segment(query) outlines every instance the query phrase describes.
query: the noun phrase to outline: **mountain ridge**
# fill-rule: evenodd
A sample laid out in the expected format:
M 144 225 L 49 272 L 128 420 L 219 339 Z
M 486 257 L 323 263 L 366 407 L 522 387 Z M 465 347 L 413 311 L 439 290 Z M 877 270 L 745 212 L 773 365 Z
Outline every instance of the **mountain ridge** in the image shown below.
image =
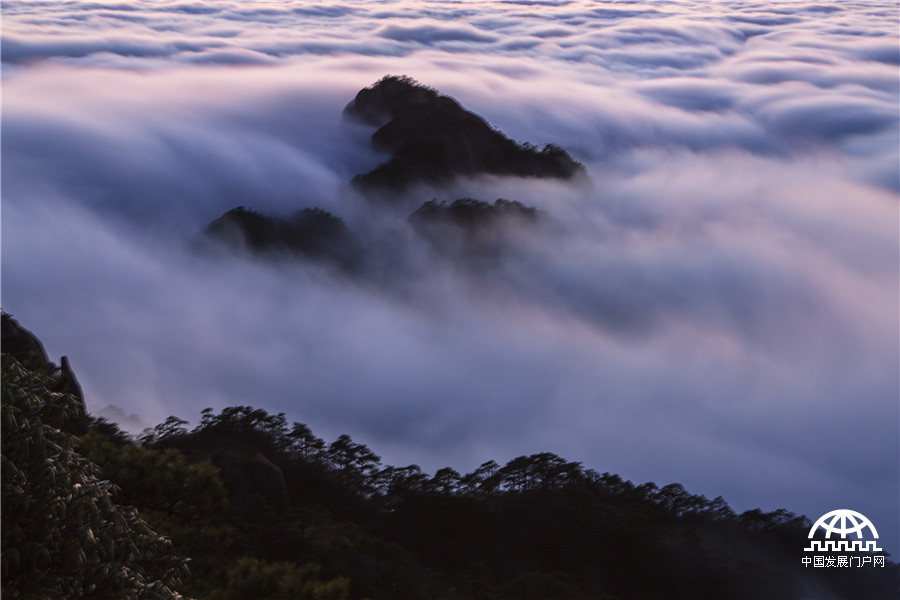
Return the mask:
M 76 446 L 118 489 L 115 501 L 135 506 L 156 531 L 171 537 L 171 550 L 152 561 L 182 565 L 190 555 L 192 568 L 180 579 L 188 592 L 203 600 L 282 600 L 307 597 L 392 599 L 397 597 L 457 600 L 598 600 L 668 598 L 896 598 L 897 564 L 887 561 L 883 569 L 805 569 L 800 560 L 810 520 L 784 510 L 734 512 L 723 499 L 691 494 L 681 485 L 634 484 L 618 475 L 598 472 L 546 451 L 515 458 L 503 465 L 490 460 L 464 476 L 448 466 L 429 476 L 417 466 L 383 466 L 379 455 L 343 434 L 329 445 L 303 424 L 246 405 L 204 411 L 196 428 L 173 415 L 135 441 L 104 419 L 90 418 L 87 433 L 62 443 Z M 4 489 L 4 536 L 27 529 L 17 528 L 38 509 L 77 528 L 77 512 L 65 508 L 77 495 L 56 494 L 52 506 L 31 506 L 25 515 L 11 496 L 33 491 L 26 479 L 22 489 Z M 46 460 L 18 451 L 40 441 L 36 438 L 3 450 L 9 465 Z M 4 544 L 4 589 L 19 589 L 14 555 Z M 18 417 L 39 425 L 41 402 L 54 402 L 54 395 L 36 390 L 29 402 L 38 412 Z M 95 467 L 79 458 L 67 464 L 89 471 Z M 4 352 L 4 374 L 15 359 Z M 42 543 L 17 534 L 18 544 Z

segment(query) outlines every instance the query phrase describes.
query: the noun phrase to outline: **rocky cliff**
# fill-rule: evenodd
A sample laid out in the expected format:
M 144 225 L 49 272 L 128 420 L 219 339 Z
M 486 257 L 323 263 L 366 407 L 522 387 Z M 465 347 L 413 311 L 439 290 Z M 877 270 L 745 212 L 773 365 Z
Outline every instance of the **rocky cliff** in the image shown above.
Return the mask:
M 361 90 L 345 109 L 345 115 L 359 119 L 377 128 L 372 137 L 373 148 L 392 154 L 390 159 L 373 170 L 355 177 L 352 184 L 364 191 L 384 190 L 399 191 L 417 182 L 440 184 L 458 176 L 485 174 L 524 177 L 568 179 L 584 172 L 584 167 L 573 159 L 562 149 L 552 144 L 540 149 L 530 144 L 520 145 L 493 128 L 481 117 L 463 108 L 456 100 L 421 85 L 408 77 L 386 76 L 372 86 Z

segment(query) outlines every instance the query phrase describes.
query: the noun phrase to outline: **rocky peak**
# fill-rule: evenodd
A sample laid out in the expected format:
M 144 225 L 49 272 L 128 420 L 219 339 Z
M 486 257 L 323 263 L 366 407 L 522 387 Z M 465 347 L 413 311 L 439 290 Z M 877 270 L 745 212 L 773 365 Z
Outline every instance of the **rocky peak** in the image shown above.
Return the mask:
M 49 359 L 41 342 L 33 333 L 20 325 L 17 320 L 8 314 L 4 312 L 0 316 L 2 320 L 2 338 L 0 338 L 0 346 L 2 352 L 10 355 L 27 368 L 40 371 L 49 374 L 56 372 L 56 367 Z
M 368 88 L 361 90 L 345 109 L 345 115 L 357 118 L 377 128 L 372 137 L 373 147 L 377 150 L 392 153 L 391 158 L 368 173 L 356 176 L 353 181 L 355 186 L 365 191 L 381 189 L 399 191 L 415 183 L 441 184 L 457 176 L 486 174 L 525 177 L 569 179 L 585 171 L 583 167 L 558 146 L 548 145 L 542 149 L 530 144 L 520 145 L 493 128 L 481 117 L 465 109 L 456 101 L 416 82 L 408 77 L 387 76 Z
M 449 101 L 459 107 L 452 99 L 441 96 L 433 89 L 420 85 L 408 76 L 386 76 L 372 86 L 359 91 L 354 100 L 349 103 L 345 109 L 345 114 L 361 119 L 373 126 L 380 127 L 400 115 L 413 110 L 426 110 L 438 103 Z
M 355 238 L 341 219 L 320 208 L 307 208 L 285 217 L 267 216 L 242 206 L 227 212 L 211 223 L 194 242 L 194 248 L 203 251 L 205 242 L 212 241 L 219 242 L 234 250 L 244 250 L 254 254 L 286 255 L 329 263 L 348 271 L 358 268 L 362 255 Z
M 36 335 L 19 324 L 17 320 L 5 312 L 1 312 L 0 317 L 2 337 L 0 337 L 0 348 L 3 354 L 8 354 L 26 368 L 40 373 L 49 377 L 51 382 L 50 391 L 71 395 L 76 399 L 75 414 L 56 425 L 69 432 L 80 434 L 85 425 L 86 414 L 84 394 L 66 356 L 61 357 L 61 368 L 50 361 L 42 343 Z

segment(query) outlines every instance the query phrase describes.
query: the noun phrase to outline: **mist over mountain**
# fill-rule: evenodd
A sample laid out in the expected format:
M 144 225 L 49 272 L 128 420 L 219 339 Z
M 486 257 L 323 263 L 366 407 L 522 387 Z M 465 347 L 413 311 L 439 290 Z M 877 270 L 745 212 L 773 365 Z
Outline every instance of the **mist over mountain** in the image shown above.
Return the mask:
M 69 355 L 91 412 L 111 415 L 135 433 L 172 415 L 191 421 L 202 409 L 252 405 L 307 423 L 327 440 L 345 433 L 379 451 L 387 464 L 470 472 L 490 457 L 500 463 L 544 450 L 640 481 L 678 481 L 693 493 L 726 497 L 736 511 L 785 507 L 813 518 L 841 506 L 862 512 L 876 524 L 888 550 L 900 549 L 898 397 L 900 235 L 897 230 L 900 96 L 896 2 L 709 3 L 519 2 L 260 3 L 232 0 L 202 6 L 184 2 L 49 2 L 3 4 L 2 276 L 4 309 L 41 335 L 49 356 Z M 520 149 L 556 144 L 583 167 L 587 177 L 541 177 L 489 170 L 487 156 L 452 165 L 462 171 L 435 179 L 411 152 L 400 157 L 415 173 L 406 187 L 369 193 L 350 182 L 393 162 L 412 127 L 389 128 L 383 152 L 372 147 L 373 136 L 394 117 L 371 122 L 343 116 L 343 108 L 387 73 L 407 75 L 456 103 L 477 132 L 483 123 Z M 210 253 L 195 253 L 188 241 L 237 206 L 255 212 L 230 215 Z M 494 218 L 497 198 L 535 209 L 536 219 L 502 211 Z M 295 224 L 292 215 L 315 207 L 342 221 L 342 228 L 329 218 Z M 264 233 L 263 253 L 246 245 L 255 222 Z M 467 226 L 469 212 L 484 216 L 484 226 Z
M 501 173 L 509 176 L 570 178 L 577 173 L 584 176 L 584 168 L 555 146 L 540 152 L 529 146 L 519 146 L 486 124 L 483 119 L 461 108 L 457 102 L 404 76 L 385 76 L 372 86 L 361 90 L 343 113 L 375 125 L 387 122 L 373 134 L 373 146 L 394 149 L 394 156 L 371 172 L 353 177 L 352 183 L 369 199 L 378 201 L 368 211 L 377 224 L 392 194 L 396 205 L 410 200 L 401 192 L 414 182 L 448 183 L 456 177 L 481 173 Z M 338 217 L 318 207 L 306 208 L 286 217 L 264 215 L 243 206 L 230 210 L 212 222 L 192 240 L 193 249 L 208 253 L 212 244 L 262 258 L 290 257 L 334 266 L 349 274 L 378 278 L 378 273 L 365 273 L 367 265 L 385 265 L 395 257 L 378 255 L 391 250 L 371 238 L 364 244 Z M 451 202 L 432 200 L 422 203 L 399 227 L 409 226 L 438 255 L 460 266 L 495 265 L 500 254 L 513 249 L 516 237 L 525 230 L 533 234 L 541 216 L 538 211 L 515 200 L 498 199 L 493 203 L 462 197 Z M 411 261 L 402 260 L 392 268 L 403 276 L 416 276 L 402 267 Z M 415 253 L 415 243 L 407 245 L 401 252 Z
M 337 268 L 348 275 L 375 278 L 380 274 L 367 272 L 370 266 L 382 265 L 393 258 L 390 254 L 397 247 L 387 248 L 375 239 L 364 245 L 341 219 L 319 208 L 306 208 L 290 216 L 282 217 L 261 214 L 245 207 L 237 207 L 217 218 L 191 240 L 190 247 L 200 253 L 210 256 L 221 250 L 229 250 L 237 255 L 254 256 L 263 260 L 293 259 L 313 262 Z M 492 203 L 463 197 L 450 203 L 433 200 L 424 203 L 409 216 L 408 221 L 420 242 L 424 240 L 437 255 L 455 262 L 459 266 L 472 265 L 465 259 L 476 257 L 493 257 L 514 252 L 522 234 L 539 232 L 537 228 L 546 220 L 534 207 L 528 207 L 517 201 L 499 199 Z M 394 270 L 400 273 L 409 260 L 394 264 Z M 421 247 L 412 242 L 410 247 Z
M 200 251 L 209 250 L 208 242 L 217 242 L 238 252 L 263 254 L 273 258 L 283 255 L 329 263 L 336 267 L 349 271 L 359 268 L 364 257 L 358 242 L 341 219 L 324 210 L 316 208 L 305 208 L 288 217 L 278 218 L 263 215 L 245 207 L 238 207 L 227 212 L 209 224 L 193 241 L 193 247 Z
M 372 86 L 361 90 L 343 113 L 376 125 L 388 121 L 372 135 L 375 148 L 389 148 L 395 152 L 392 158 L 368 173 L 355 176 L 351 182 L 369 198 L 388 203 L 385 191 L 407 201 L 401 192 L 412 183 L 422 181 L 434 184 L 449 183 L 454 177 L 484 173 L 502 174 L 520 177 L 546 177 L 569 178 L 585 170 L 560 149 L 551 146 L 540 152 L 529 146 L 519 146 L 486 124 L 483 119 L 463 109 L 453 100 L 404 76 L 385 76 Z M 365 248 L 341 219 L 318 207 L 305 208 L 288 217 L 266 216 L 245 207 L 238 207 L 227 212 L 209 224 L 194 241 L 193 247 L 198 250 L 208 249 L 205 242 L 218 242 L 234 250 L 272 257 L 285 254 L 304 259 L 330 263 L 347 271 L 360 270 L 364 260 L 377 263 L 384 262 L 370 255 L 381 248 L 375 243 Z M 492 204 L 469 198 L 461 198 L 450 203 L 433 200 L 423 203 L 408 219 L 417 232 L 437 248 L 457 244 L 458 240 L 449 239 L 464 233 L 466 250 L 480 254 L 493 254 L 502 246 L 511 226 L 533 224 L 539 216 L 535 208 L 501 198 Z M 370 211 L 375 219 L 383 207 L 375 206 Z
M 523 236 L 532 236 L 544 233 L 537 228 L 547 225 L 548 218 L 533 207 L 526 206 L 515 200 L 497 199 L 494 204 L 466 197 L 450 202 L 427 201 L 409 216 L 409 220 L 417 232 L 425 238 L 436 252 L 448 258 L 463 260 L 467 257 L 499 258 L 501 254 L 517 251 L 517 241 Z

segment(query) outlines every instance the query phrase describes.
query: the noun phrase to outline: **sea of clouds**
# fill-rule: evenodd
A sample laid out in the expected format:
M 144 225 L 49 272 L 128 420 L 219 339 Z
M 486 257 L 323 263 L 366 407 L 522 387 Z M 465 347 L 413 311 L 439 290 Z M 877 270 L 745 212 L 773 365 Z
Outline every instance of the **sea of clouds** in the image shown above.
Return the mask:
M 898 6 L 893 2 L 616 2 L 535 0 L 483 2 L 4 2 L 2 28 L 2 307 L 42 338 L 52 358 L 69 355 L 92 410 L 137 431 L 174 414 L 196 423 L 201 408 L 248 404 L 301 421 L 329 440 L 346 432 L 393 464 L 469 471 L 485 460 L 547 451 L 641 482 L 682 483 L 692 492 L 724 496 L 736 509 L 784 507 L 814 518 L 837 507 L 857 510 L 872 518 L 890 549 L 898 547 L 900 342 Z M 519 142 L 560 144 L 588 168 L 588 184 L 483 177 L 409 193 L 396 211 L 369 204 L 347 182 L 386 159 L 369 148 L 371 130 L 342 118 L 342 108 L 359 91 L 387 73 L 408 75 L 451 96 Z M 312 264 L 195 255 L 188 242 L 211 221 L 240 204 L 277 216 L 315 205 L 341 216 L 373 252 L 375 266 L 365 278 L 349 278 Z M 539 208 L 549 226 L 516 238 L 502 258 L 476 270 L 436 256 L 404 219 L 423 200 L 511 198 Z

